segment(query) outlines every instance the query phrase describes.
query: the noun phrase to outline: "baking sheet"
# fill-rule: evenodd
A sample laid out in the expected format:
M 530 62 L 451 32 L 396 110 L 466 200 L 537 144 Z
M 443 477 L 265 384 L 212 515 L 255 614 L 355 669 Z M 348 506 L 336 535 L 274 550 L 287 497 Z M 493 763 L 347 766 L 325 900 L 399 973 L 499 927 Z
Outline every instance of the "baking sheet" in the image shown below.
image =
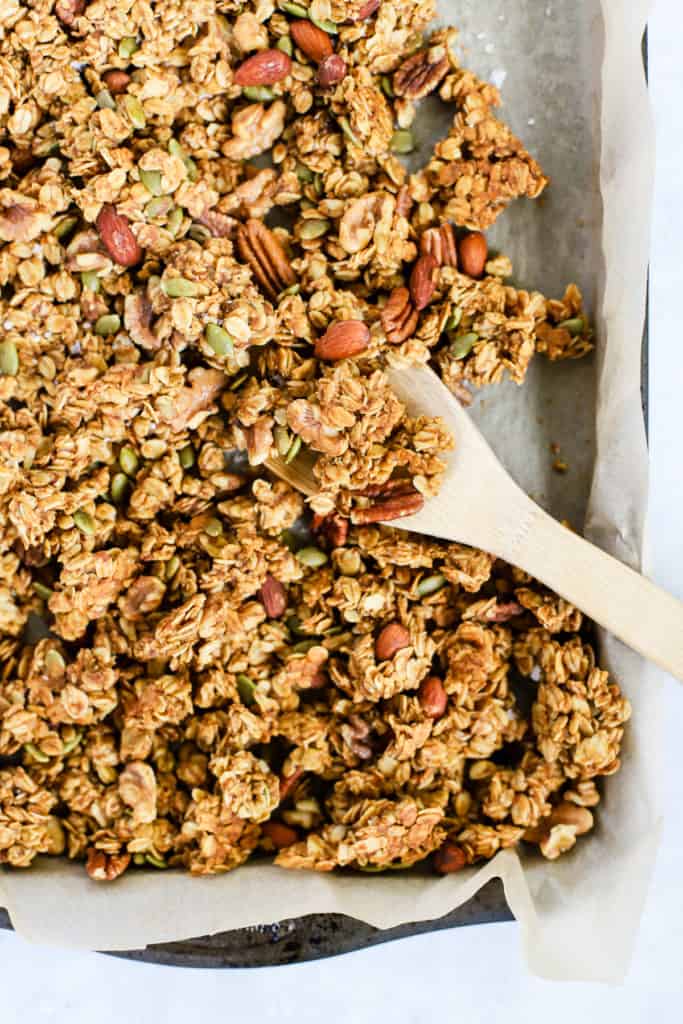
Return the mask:
M 504 115 L 537 157 L 554 182 L 541 202 L 516 202 L 491 233 L 491 244 L 512 256 L 516 282 L 558 296 L 571 279 L 580 283 L 597 323 L 599 343 L 596 357 L 576 363 L 551 364 L 537 358 L 523 389 L 505 383 L 489 390 L 476 403 L 472 413 L 518 482 L 553 513 L 580 526 L 586 515 L 589 536 L 634 566 L 640 564 L 647 490 L 647 460 L 640 401 L 640 347 L 644 314 L 653 144 L 640 49 L 648 5 L 646 0 L 491 0 L 487 2 L 440 0 L 440 14 L 460 28 L 464 63 L 503 87 Z M 622 773 L 608 780 L 596 832 L 569 856 L 552 865 L 505 851 L 481 868 L 443 879 L 401 875 L 358 877 L 289 873 L 271 866 L 249 865 L 226 877 L 194 879 L 178 874 L 130 872 L 112 887 L 90 882 L 80 866 L 45 858 L 29 872 L 3 872 L 0 878 L 0 902 L 9 908 L 15 929 L 34 941 L 89 948 L 126 949 L 318 912 L 343 913 L 380 927 L 439 917 L 471 896 L 491 877 L 502 878 L 510 907 L 519 921 L 529 967 L 543 977 L 618 980 L 626 970 L 655 852 L 659 817 L 656 798 L 657 693 L 650 669 L 614 640 L 604 637 L 602 655 L 632 701 L 635 715 L 627 734 Z M 566 477 L 552 473 L 549 443 L 558 443 L 570 469 Z M 433 131 L 433 122 L 424 116 L 417 127 L 426 135 Z

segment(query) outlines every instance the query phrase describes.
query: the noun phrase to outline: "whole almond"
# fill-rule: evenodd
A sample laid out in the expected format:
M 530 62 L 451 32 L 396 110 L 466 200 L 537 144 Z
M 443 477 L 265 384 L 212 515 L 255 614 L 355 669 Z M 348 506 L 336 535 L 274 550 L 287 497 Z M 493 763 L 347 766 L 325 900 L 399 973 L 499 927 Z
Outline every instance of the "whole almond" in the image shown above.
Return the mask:
M 574 827 L 577 835 L 582 835 L 590 831 L 594 823 L 593 815 L 587 808 L 579 806 L 568 801 L 563 801 L 552 809 L 552 813 L 540 821 L 537 826 L 526 830 L 523 837 L 525 841 L 537 844 L 547 840 L 553 827 L 560 825 Z
M 260 590 L 260 594 L 266 613 L 269 618 L 280 618 L 284 613 L 287 607 L 287 594 L 283 585 L 269 573 L 268 573 Z
M 444 875 L 457 872 L 463 869 L 467 863 L 466 855 L 462 848 L 450 840 L 447 840 L 435 853 L 433 857 L 433 866 L 437 873 Z
M 423 310 L 430 302 L 436 286 L 438 271 L 438 265 L 436 259 L 431 255 L 422 255 L 414 265 L 410 279 L 410 293 L 413 304 L 418 311 Z
M 96 220 L 96 227 L 101 241 L 114 262 L 125 267 L 130 267 L 139 263 L 143 257 L 143 253 L 130 227 L 130 223 L 126 217 L 118 213 L 112 204 L 104 204 Z
M 355 19 L 356 23 L 365 20 L 373 15 L 379 8 L 381 0 L 368 0 L 359 10 Z
M 375 654 L 378 661 L 390 660 L 399 651 L 409 646 L 411 642 L 409 631 L 399 622 L 395 621 L 385 626 L 380 632 L 375 641 Z
M 110 93 L 114 95 L 120 94 L 126 91 L 131 79 L 128 73 L 119 69 L 112 69 L 105 72 L 102 77 L 103 81 Z
M 347 320 L 334 323 L 327 330 L 324 335 L 317 339 L 315 345 L 315 354 L 317 358 L 329 361 L 335 361 L 357 355 L 364 351 L 368 346 L 370 339 L 370 333 L 368 327 L 363 321 L 355 320 Z
M 324 30 L 319 28 L 308 20 L 298 20 L 291 23 L 290 28 L 291 34 L 297 47 L 308 57 L 318 64 L 333 53 L 333 46 L 331 38 Z
M 317 78 L 320 85 L 326 88 L 335 85 L 346 77 L 347 66 L 343 58 L 338 55 L 333 53 L 321 61 L 318 68 Z
M 294 844 L 299 839 L 299 835 L 297 831 L 286 824 L 274 821 L 266 821 L 261 826 L 263 835 L 270 840 L 274 847 L 278 850 L 283 849 Z
M 473 232 L 460 240 L 458 247 L 459 263 L 462 272 L 473 278 L 479 278 L 483 275 L 488 256 L 488 248 L 485 236 L 480 232 Z
M 274 85 L 284 79 L 290 73 L 292 61 L 288 55 L 279 49 L 269 49 L 260 51 L 243 62 L 238 68 L 234 75 L 234 83 L 242 87 Z
M 422 680 L 418 692 L 418 698 L 423 711 L 430 718 L 436 720 L 442 717 L 445 712 L 448 701 L 448 696 L 441 680 L 436 676 L 430 676 Z

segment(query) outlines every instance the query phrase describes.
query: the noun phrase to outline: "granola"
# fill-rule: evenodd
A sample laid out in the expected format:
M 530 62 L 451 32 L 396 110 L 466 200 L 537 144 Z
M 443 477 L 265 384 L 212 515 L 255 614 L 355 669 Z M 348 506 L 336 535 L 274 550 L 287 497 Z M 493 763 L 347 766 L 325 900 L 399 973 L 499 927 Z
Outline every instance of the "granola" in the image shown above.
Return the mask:
M 553 860 L 589 831 L 600 795 L 596 780 L 617 770 L 629 704 L 596 661 L 581 613 L 525 575 L 477 550 L 401 533 L 379 523 L 408 514 L 437 492 L 451 440 L 437 418 L 410 417 L 388 384 L 387 357 L 432 365 L 458 398 L 507 376 L 521 384 L 532 357 L 579 358 L 591 348 L 591 329 L 574 284 L 559 301 L 509 285 L 510 260 L 489 252 L 483 231 L 517 198 L 538 196 L 548 183 L 540 167 L 497 115 L 498 91 L 458 65 L 452 28 L 425 34 L 435 9 L 431 0 L 312 0 L 311 5 L 208 0 L 193 5 L 190 32 L 185 1 L 8 0 L 0 15 L 0 863 L 25 868 L 40 853 L 81 860 L 91 878 L 110 882 L 129 870 L 178 867 L 199 875 L 225 871 L 264 854 L 289 868 L 378 870 L 409 867 L 427 858 L 444 874 L 525 841 Z M 399 157 L 413 147 L 410 127 L 422 98 L 435 91 L 452 109 L 451 127 L 421 171 L 409 175 Z M 308 502 L 264 468 L 274 454 L 291 461 L 313 451 L 319 492 Z

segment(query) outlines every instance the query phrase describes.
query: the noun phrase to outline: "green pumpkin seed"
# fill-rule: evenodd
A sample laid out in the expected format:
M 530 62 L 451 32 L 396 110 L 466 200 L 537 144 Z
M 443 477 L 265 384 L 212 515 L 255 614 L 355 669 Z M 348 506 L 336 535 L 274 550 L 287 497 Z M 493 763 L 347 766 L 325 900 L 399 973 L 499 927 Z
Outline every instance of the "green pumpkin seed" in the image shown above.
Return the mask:
M 321 195 L 323 190 L 323 179 L 321 173 L 315 173 L 313 183 L 314 189 L 317 195 Z
M 210 238 L 212 237 L 210 230 L 204 225 L 193 223 L 188 231 L 188 237 L 202 245 Z
M 306 166 L 300 163 L 297 164 L 296 172 L 298 180 L 303 183 L 311 183 L 314 179 L 314 173 Z
M 112 479 L 110 486 L 110 495 L 115 504 L 120 504 L 124 500 L 130 484 L 129 478 L 123 473 L 116 473 Z
M 283 459 L 291 448 L 292 440 L 290 433 L 284 426 L 279 425 L 274 428 L 274 439 L 279 454 Z
M 330 221 L 325 219 L 311 219 L 303 222 L 300 230 L 299 235 L 302 240 L 313 240 L 318 238 L 325 234 L 330 226 Z
M 444 330 L 449 331 L 455 329 L 461 322 L 463 310 L 457 306 L 451 313 L 445 325 Z
M 302 445 L 302 440 L 300 436 L 296 436 L 293 440 L 288 450 L 285 455 L 284 460 L 286 464 L 290 464 L 295 459 L 299 453 Z
M 95 98 L 98 108 L 103 109 L 116 110 L 116 103 L 111 93 L 107 88 L 104 88 L 96 94 Z
M 116 333 L 121 328 L 121 321 L 119 316 L 115 314 L 105 314 L 97 319 L 94 328 L 95 333 L 100 336 L 108 336 Z
M 343 133 L 350 142 L 356 146 L 360 146 L 360 144 L 352 129 L 348 120 L 345 116 L 338 118 L 338 123 Z
M 137 454 L 133 448 L 129 446 L 124 446 L 119 453 L 119 464 L 124 473 L 131 477 L 135 476 L 139 467 L 139 460 Z
M 232 353 L 234 349 L 234 344 L 232 339 L 228 332 L 217 324 L 213 323 L 208 323 L 205 332 L 205 339 L 207 343 L 216 355 L 224 356 Z
M 230 385 L 230 390 L 234 391 L 239 389 L 240 386 L 246 381 L 250 374 L 246 371 L 242 373 L 237 375 L 234 379 Z
M 276 49 L 277 49 L 291 57 L 293 54 L 293 47 L 291 38 L 287 35 L 280 38 L 276 44 Z
M 435 574 L 430 576 L 423 578 L 417 586 L 417 594 L 421 597 L 425 597 L 436 593 L 444 587 L 447 581 L 443 575 L 439 574 Z
M 391 79 L 387 75 L 382 76 L 380 82 L 382 90 L 388 98 L 392 99 L 395 95 L 392 84 Z
M 449 352 L 452 357 L 457 360 L 465 358 L 471 351 L 478 339 L 478 334 L 474 332 L 468 332 L 455 337 L 449 347 Z
M 164 196 L 160 196 L 150 200 L 146 205 L 144 209 L 146 216 L 151 219 L 161 216 L 167 211 L 169 202 L 168 197 Z
M 198 174 L 198 170 L 196 162 L 188 155 L 180 144 L 175 139 L 171 139 L 168 144 L 168 148 L 169 154 L 181 160 L 185 166 L 189 179 L 193 182 L 197 180 Z
M 282 0 L 279 5 L 280 9 L 293 16 L 299 18 L 308 18 L 308 9 L 302 5 L 292 2 L 289 0 Z
M 73 752 L 80 744 L 83 738 L 82 733 L 78 733 L 69 740 L 63 743 L 62 752 L 62 756 L 66 756 Z
M 48 763 L 50 759 L 49 756 L 44 753 L 32 743 L 25 743 L 23 748 L 34 760 L 40 763 Z
M 274 99 L 275 95 L 273 90 L 265 86 L 246 86 L 248 87 L 243 87 L 242 92 L 245 98 L 255 102 L 268 102 Z
M 48 675 L 53 676 L 58 676 L 64 673 L 66 664 L 60 652 L 54 649 L 49 649 L 45 655 L 44 662 Z
M 291 648 L 292 652 L 296 654 L 305 654 L 312 648 L 319 645 L 319 641 L 318 638 L 312 638 L 310 639 L 304 640 L 297 643 Z
M 145 856 L 145 862 L 158 869 L 166 869 L 168 866 L 166 862 L 160 858 L 148 853 Z
M 99 293 L 101 283 L 98 274 L 94 271 L 85 271 L 81 273 L 81 282 L 83 289 L 95 293 Z
M 390 147 L 393 152 L 400 154 L 406 154 L 412 152 L 415 147 L 414 138 L 412 132 L 406 129 L 401 129 L 394 132 L 390 142 Z
M 179 207 L 175 207 L 168 216 L 166 227 L 170 234 L 175 237 L 178 233 L 184 218 L 183 210 Z
M 133 856 L 133 863 L 138 866 L 141 866 L 145 864 L 145 855 L 141 853 L 135 853 Z
M 278 296 L 278 301 L 279 301 L 288 296 L 291 296 L 299 294 L 301 286 L 297 283 L 283 290 Z
M 584 319 L 579 317 L 566 320 L 558 324 L 558 328 L 567 330 L 573 337 L 579 336 L 583 333 L 585 326 Z
M 197 286 L 195 282 L 186 279 L 182 277 L 167 278 L 161 282 L 161 288 L 167 296 L 172 298 L 189 297 L 194 297 L 197 293 Z
M 140 181 L 148 191 L 154 196 L 160 196 L 163 194 L 161 182 L 163 177 L 159 170 L 149 170 L 139 169 Z
M 126 94 L 123 101 L 126 112 L 134 128 L 138 130 L 143 130 L 146 126 L 146 119 L 144 109 L 137 97 L 131 94 Z
M 19 358 L 16 346 L 13 341 L 7 340 L 0 343 L 0 375 L 17 376 L 19 369 Z
M 194 465 L 195 459 L 195 453 L 192 445 L 187 445 L 179 451 L 178 455 L 180 464 L 183 469 L 189 469 Z
M 204 532 L 208 534 L 211 537 L 216 538 L 222 535 L 223 531 L 223 526 L 219 519 L 211 518 L 204 527 Z
M 165 578 L 167 581 L 173 579 L 180 568 L 181 563 L 180 559 L 177 555 L 173 555 L 166 563 L 165 568 Z
M 317 568 L 327 563 L 328 557 L 325 552 L 314 546 L 309 546 L 303 548 L 296 552 L 296 557 L 302 564 L 312 568 Z
M 95 522 L 91 515 L 82 509 L 80 509 L 73 513 L 72 518 L 73 523 L 80 531 L 89 536 L 94 535 L 96 530 Z
M 298 543 L 296 535 L 290 529 L 286 529 L 280 532 L 279 539 L 291 552 L 295 552 Z
M 51 588 L 39 581 L 33 581 L 32 588 L 37 595 L 44 600 L 48 600 L 52 596 L 54 592 Z
M 66 216 L 60 220 L 54 229 L 54 235 L 60 241 L 68 235 L 78 223 L 78 217 L 74 216 Z
M 338 28 L 336 23 L 328 19 L 316 19 L 309 14 L 309 20 L 317 27 L 329 34 L 334 35 L 338 34 Z
M 249 705 L 253 704 L 256 687 L 255 683 L 245 674 L 237 674 L 237 686 L 240 697 L 242 701 L 245 705 Z
M 139 45 L 135 37 L 131 36 L 121 38 L 118 47 L 118 53 L 120 57 L 126 59 L 133 55 L 138 50 Z

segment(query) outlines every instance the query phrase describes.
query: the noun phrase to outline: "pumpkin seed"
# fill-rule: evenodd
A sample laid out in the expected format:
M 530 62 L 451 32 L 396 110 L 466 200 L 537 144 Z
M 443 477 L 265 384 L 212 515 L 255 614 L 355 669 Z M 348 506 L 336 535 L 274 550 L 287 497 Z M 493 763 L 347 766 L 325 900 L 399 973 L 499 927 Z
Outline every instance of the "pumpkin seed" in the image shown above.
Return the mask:
M 443 575 L 439 574 L 435 574 L 430 576 L 423 578 L 417 586 L 417 594 L 421 597 L 425 597 L 438 592 L 444 587 L 447 581 Z
M 290 464 L 295 459 L 299 453 L 302 445 L 302 440 L 300 436 L 296 436 L 293 440 L 288 450 L 285 455 L 284 460 L 286 464 Z
M 144 109 L 137 97 L 131 94 L 126 94 L 123 103 L 127 114 L 134 128 L 141 130 L 146 127 L 146 119 Z
M 50 649 L 45 654 L 44 662 L 48 675 L 53 676 L 59 676 L 64 672 L 66 665 L 64 659 L 58 650 Z
M 296 557 L 302 564 L 312 568 L 317 568 L 327 563 L 328 559 L 327 554 L 318 548 L 313 546 L 309 546 L 303 548 L 296 552 Z
M 152 170 L 139 169 L 140 181 L 148 191 L 154 196 L 161 196 L 163 193 L 161 185 L 162 177 L 161 171 L 152 169 Z
M 33 759 L 40 763 L 48 763 L 50 759 L 48 755 L 45 754 L 32 743 L 26 743 L 23 748 Z
M 66 216 L 60 220 L 54 229 L 54 234 L 57 239 L 61 241 L 63 239 L 71 232 L 78 222 L 78 217 L 74 216 Z
M 575 317 L 564 321 L 558 324 L 558 328 L 567 330 L 574 337 L 579 336 L 583 333 L 585 325 L 583 318 Z
M 164 575 L 166 580 L 170 580 L 175 576 L 179 569 L 181 564 L 179 556 L 174 555 L 166 562 Z
M 278 301 L 279 301 L 288 296 L 298 295 L 301 287 L 299 283 L 297 283 L 290 286 L 279 293 L 278 297 Z
M 390 141 L 390 147 L 393 152 L 400 154 L 406 154 L 412 152 L 415 148 L 414 138 L 412 132 L 406 129 L 400 129 L 394 133 Z
M 465 358 L 471 351 L 478 339 L 478 334 L 474 332 L 470 332 L 457 336 L 450 345 L 449 350 L 452 357 L 457 360 Z
M 254 102 L 268 102 L 274 99 L 275 95 L 273 90 L 265 86 L 248 86 L 241 89 L 244 97 Z
M 16 346 L 13 341 L 7 340 L 0 343 L 0 375 L 17 376 L 19 369 L 19 358 Z
M 175 139 L 170 139 L 168 146 L 169 154 L 180 159 L 181 159 L 185 166 L 189 179 L 193 182 L 197 180 L 198 174 L 198 170 L 196 162 L 188 155 L 180 144 Z
M 89 536 L 94 535 L 96 530 L 95 522 L 91 515 L 83 509 L 80 509 L 73 513 L 72 518 L 73 523 L 80 531 Z
M 116 110 L 116 103 L 111 93 L 108 89 L 104 88 L 96 94 L 95 98 L 98 108 L 103 109 Z
M 296 536 L 290 529 L 286 529 L 281 531 L 279 539 L 291 552 L 295 553 L 298 541 Z
M 293 16 L 299 18 L 308 18 L 308 9 L 302 5 L 292 2 L 289 0 L 282 0 L 279 5 L 280 9 Z
M 279 425 L 274 428 L 274 435 L 275 443 L 279 454 L 283 459 L 287 455 L 292 443 L 292 439 L 290 433 L 285 427 Z
M 133 448 L 129 446 L 124 446 L 119 453 L 119 464 L 124 473 L 131 477 L 135 476 L 139 467 L 139 460 L 137 454 Z
M 217 324 L 213 323 L 209 323 L 206 327 L 205 332 L 205 339 L 207 343 L 216 355 L 224 356 L 232 353 L 234 349 L 234 343 L 229 333 L 223 328 Z
M 345 116 L 338 118 L 338 123 L 343 133 L 351 143 L 357 146 L 361 146 L 352 129 L 348 120 Z
M 151 219 L 161 216 L 167 211 L 169 202 L 168 197 L 164 196 L 160 196 L 152 199 L 147 203 L 144 209 L 146 216 Z
M 120 504 L 124 499 L 129 487 L 130 482 L 128 477 L 123 473 L 116 473 L 112 479 L 110 486 L 110 495 L 115 504 Z
M 324 235 L 330 226 L 330 221 L 326 219 L 311 219 L 303 222 L 300 230 L 299 235 L 302 240 L 314 240 Z
M 290 35 L 287 35 L 280 38 L 276 44 L 276 49 L 277 49 L 291 57 L 293 54 L 293 47 Z
M 138 866 L 141 866 L 145 864 L 145 855 L 141 853 L 135 853 L 133 856 L 133 863 Z
M 33 581 L 32 586 L 35 593 L 44 600 L 48 600 L 52 596 L 54 592 L 51 588 L 39 581 Z
M 139 47 L 139 45 L 135 37 L 131 36 L 121 38 L 118 47 L 118 52 L 119 56 L 125 59 L 133 55 Z
M 338 34 L 338 28 L 336 23 L 328 19 L 317 19 L 309 14 L 309 20 L 317 27 L 329 34 L 334 35 Z
M 188 236 L 193 240 L 203 245 L 208 239 L 212 237 L 209 229 L 203 225 L 195 223 L 193 223 L 188 231 Z
M 183 469 L 189 469 L 194 465 L 195 459 L 195 453 L 192 445 L 187 445 L 179 451 L 178 455 L 180 464 Z
M 97 294 L 100 290 L 100 280 L 98 274 L 94 271 L 85 271 L 81 273 L 81 281 L 83 289 Z
M 166 227 L 170 234 L 175 237 L 178 233 L 184 218 L 183 210 L 179 207 L 175 207 L 170 213 L 168 217 Z
M 319 645 L 319 642 L 318 638 L 312 638 L 310 639 L 304 640 L 297 643 L 291 648 L 292 652 L 296 654 L 304 654 L 314 647 Z
M 166 862 L 160 858 L 148 853 L 145 856 L 145 862 L 158 869 L 166 869 L 168 866 Z
M 255 683 L 245 674 L 237 674 L 237 686 L 240 697 L 245 705 L 251 705 L 254 701 L 254 696 L 256 689 Z
M 94 328 L 94 332 L 100 336 L 108 336 L 116 333 L 121 328 L 121 321 L 119 316 L 115 314 L 106 314 L 99 317 L 96 322 Z
M 239 389 L 239 388 L 246 380 L 249 376 L 249 373 L 245 371 L 242 373 L 237 375 L 234 379 L 230 385 L 230 390 L 234 391 Z
M 189 297 L 194 297 L 197 293 L 197 286 L 195 282 L 186 279 L 182 277 L 167 278 L 161 282 L 162 289 L 167 296 L 172 298 Z
M 223 526 L 220 520 L 212 517 L 207 523 L 204 528 L 204 531 L 211 537 L 216 538 L 222 535 L 223 531 Z
M 393 99 L 395 95 L 391 81 L 390 77 L 385 75 L 381 77 L 380 82 L 381 88 L 382 90 L 388 98 Z
M 66 756 L 74 751 L 80 744 L 83 738 L 82 733 L 79 732 L 69 740 L 63 743 L 62 752 L 62 756 Z
M 300 182 L 307 183 L 313 182 L 314 178 L 314 173 L 306 166 L 298 162 L 296 170 L 297 177 Z
M 444 329 L 447 331 L 453 330 L 459 325 L 462 318 L 462 308 L 456 307 L 451 313 L 445 325 Z

